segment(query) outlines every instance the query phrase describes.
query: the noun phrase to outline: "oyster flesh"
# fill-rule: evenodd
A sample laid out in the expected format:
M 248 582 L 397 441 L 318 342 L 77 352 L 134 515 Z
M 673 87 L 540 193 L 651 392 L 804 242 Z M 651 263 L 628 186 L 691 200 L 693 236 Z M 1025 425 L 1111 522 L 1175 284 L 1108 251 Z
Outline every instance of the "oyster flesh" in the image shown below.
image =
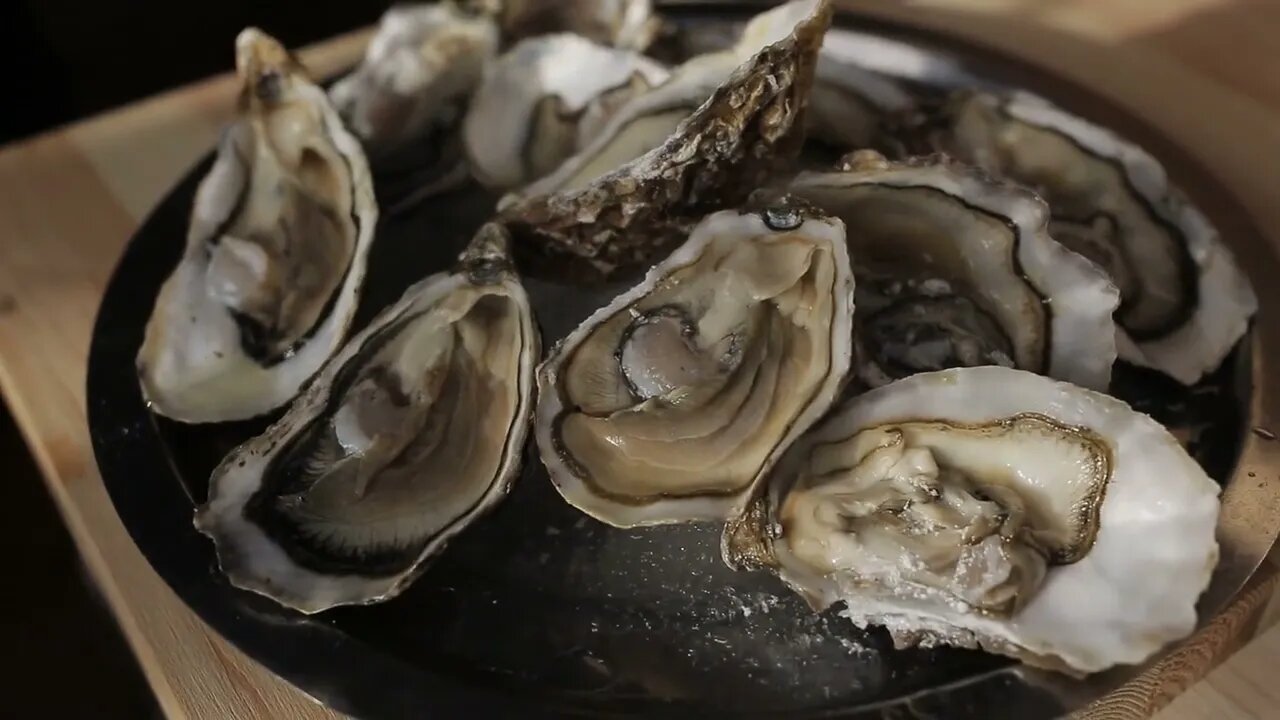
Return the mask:
M 504 36 L 511 42 L 536 35 L 568 32 L 598 43 L 642 52 L 654 38 L 659 28 L 659 19 L 654 16 L 651 0 L 500 0 L 501 9 L 500 20 Z
M 506 189 L 524 185 L 551 172 L 585 142 L 583 138 L 598 130 L 603 118 L 628 99 L 665 81 L 668 74 L 663 66 L 635 52 L 599 45 L 573 34 L 553 34 L 523 40 L 492 64 L 471 104 L 464 125 L 464 140 L 472 172 L 482 183 L 491 188 Z
M 453 272 L 434 275 L 418 283 L 346 345 L 279 422 L 230 453 L 211 475 L 209 501 L 196 512 L 196 527 L 214 540 L 221 567 L 235 586 L 261 593 L 287 606 L 312 614 L 337 605 L 369 603 L 387 599 L 402 591 L 451 538 L 502 498 L 518 471 L 532 407 L 534 371 L 541 347 L 527 298 L 508 256 L 507 233 L 498 225 L 483 226 Z
M 499 40 L 495 18 L 448 0 L 428 4 L 394 6 L 385 13 L 359 67 L 334 85 L 329 93 L 335 106 L 350 128 L 362 141 L 380 177 L 402 173 L 418 177 L 421 188 L 435 184 L 440 188 L 463 177 L 462 153 L 457 133 L 469 99 L 480 83 L 486 65 L 496 56 Z
M 799 440 L 774 468 L 766 495 L 724 537 L 729 562 L 770 565 L 817 609 L 844 601 L 843 613 L 858 625 L 884 625 L 899 646 L 949 644 L 1009 655 L 1033 665 L 1081 675 L 1143 661 L 1166 644 L 1189 634 L 1196 624 L 1196 601 L 1207 585 L 1219 555 L 1215 537 L 1219 488 L 1161 425 L 1113 398 L 1019 370 L 985 366 L 921 374 L 877 389 L 855 398 Z
M 639 117 L 628 110 L 636 103 L 649 103 L 679 80 L 679 69 L 669 81 L 627 103 L 601 135 L 605 146 L 593 146 L 566 161 L 554 174 L 503 200 L 500 217 L 517 235 L 530 237 L 552 254 L 578 258 L 606 276 L 619 268 L 643 266 L 687 237 L 689 228 L 709 211 L 739 205 L 780 167 L 794 160 L 803 142 L 803 119 L 820 45 L 831 18 L 830 0 L 796 0 L 771 11 L 770 20 L 750 25 L 742 46 L 765 45 L 730 74 L 691 115 L 685 116 L 684 95 L 680 99 L 679 119 L 659 117 L 660 132 L 655 134 L 646 122 L 631 126 L 635 133 L 616 134 L 616 123 Z M 739 62 L 737 53 L 700 58 L 716 68 Z
M 243 419 L 266 413 L 288 402 L 339 346 L 353 317 L 378 214 L 367 165 L 358 141 L 347 132 L 322 91 L 278 42 L 252 27 L 239 34 L 236 43 L 238 73 L 242 83 L 239 117 L 224 131 L 213 166 L 197 190 L 184 255 L 158 295 L 137 360 L 143 395 L 155 412 L 185 422 L 211 422 Z
M 873 387 L 919 372 L 965 366 L 996 365 L 1021 368 L 1105 392 L 1116 355 L 1116 331 L 1111 317 L 1118 303 L 1118 292 L 1101 270 L 1052 240 L 1047 231 L 1048 212 L 1043 202 L 1019 187 L 994 181 L 962 165 L 931 158 L 892 165 L 874 151 L 861 151 L 846 158 L 842 171 L 803 173 L 788 186 L 788 191 L 844 221 L 858 283 L 857 343 L 859 380 Z
M 1034 189 L 1047 200 L 1053 215 L 1051 229 L 1054 238 L 1103 267 L 1121 291 L 1121 303 L 1115 318 L 1125 335 L 1119 344 L 1124 359 L 1162 371 L 1187 385 L 1217 367 L 1246 330 L 1257 303 L 1249 283 L 1207 219 L 1171 186 L 1163 167 L 1148 153 L 1104 129 L 1065 112 L 1035 96 L 1019 92 L 1003 98 L 989 93 L 962 91 L 924 118 L 920 142 Z
M 841 222 L 793 205 L 779 204 L 757 212 L 722 211 L 709 216 L 696 227 L 685 244 L 647 274 L 643 282 L 592 315 L 553 350 L 538 372 L 539 399 L 534 428 L 541 456 L 558 491 L 570 503 L 603 522 L 624 527 L 733 516 L 770 465 L 794 437 L 819 418 L 840 392 L 850 363 L 853 284 Z

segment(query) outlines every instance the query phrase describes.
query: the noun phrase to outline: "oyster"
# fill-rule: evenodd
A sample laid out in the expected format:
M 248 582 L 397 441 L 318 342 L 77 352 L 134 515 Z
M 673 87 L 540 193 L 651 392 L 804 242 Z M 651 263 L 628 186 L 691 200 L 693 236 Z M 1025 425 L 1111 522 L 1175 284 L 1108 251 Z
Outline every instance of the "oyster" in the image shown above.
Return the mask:
M 622 267 L 642 266 L 688 237 L 689 228 L 710 210 L 739 205 L 779 167 L 795 158 L 803 141 L 803 112 L 813 77 L 818 50 L 831 18 L 830 0 L 795 0 L 751 22 L 741 47 L 764 46 L 730 74 L 687 119 L 683 103 L 677 120 L 660 114 L 632 114 L 637 102 L 653 110 L 689 66 L 682 67 L 668 82 L 626 104 L 592 146 L 565 162 L 558 171 L 501 203 L 501 218 L 519 235 L 532 237 L 552 254 L 577 258 L 606 275 Z M 732 52 L 689 61 L 719 68 L 737 63 L 739 55 Z M 654 133 L 650 121 L 656 117 L 660 129 Z M 624 134 L 614 132 L 625 124 L 631 128 Z M 642 116 L 648 120 L 627 123 Z
M 572 33 L 598 43 L 639 51 L 644 50 L 654 38 L 660 23 L 654 15 L 651 0 L 501 0 L 501 23 L 504 34 L 509 40 L 517 40 L 536 35 L 564 32 Z
M 215 162 L 198 188 L 183 256 L 158 295 L 137 360 L 143 395 L 155 412 L 185 422 L 212 422 L 250 418 L 287 403 L 340 345 L 352 319 L 378 214 L 366 161 L 358 142 L 347 132 L 322 91 L 279 43 L 252 27 L 236 38 L 237 68 L 243 86 L 239 116 L 223 133 Z
M 628 99 L 664 81 L 668 73 L 661 65 L 635 52 L 598 45 L 574 34 L 554 34 L 523 40 L 497 60 L 488 71 L 470 106 L 464 125 L 464 138 L 472 172 L 488 187 L 505 189 L 522 186 L 549 173 L 584 143 L 583 139 L 598 131 L 603 118 Z
M 768 493 L 725 536 L 726 559 L 733 563 L 770 565 L 817 609 L 843 600 L 843 613 L 859 625 L 883 624 L 899 646 L 940 643 L 982 649 L 1015 657 L 1034 665 L 1081 675 L 1143 660 L 1196 626 L 1196 600 L 1206 587 L 1219 554 L 1215 538 L 1219 488 L 1163 427 L 1114 398 L 1017 370 L 984 366 L 917 375 L 856 397 L 798 441 L 770 474 Z
M 930 159 L 892 165 L 872 150 L 847 157 L 842 171 L 800 174 L 787 190 L 844 221 L 858 280 L 858 377 L 872 388 L 918 372 L 964 366 L 999 365 L 1030 370 L 1098 390 L 1107 390 L 1116 353 L 1116 335 L 1112 317 L 1119 293 L 1100 269 L 1052 240 L 1046 230 L 1048 212 L 1044 204 L 1024 189 L 991 180 L 961 165 Z
M 1217 367 L 1246 330 L 1257 303 L 1248 282 L 1206 218 L 1171 187 L 1163 167 L 1149 154 L 1106 130 L 1071 115 L 1034 96 L 1019 93 L 1004 97 L 975 92 L 959 92 L 924 121 L 923 144 L 1033 188 L 1047 200 L 1053 214 L 1051 233 L 1059 241 L 1104 267 L 1121 291 L 1121 303 L 1115 318 L 1127 337 L 1121 340 L 1122 357 L 1133 362 L 1153 367 L 1188 385 Z
M 495 57 L 499 40 L 495 18 L 447 0 L 430 4 L 397 6 L 386 11 L 359 67 L 332 87 L 329 95 L 351 130 L 361 139 L 379 176 L 408 175 L 418 195 L 444 188 L 465 178 L 461 146 L 457 135 L 469 98 L 480 84 L 485 65 Z
M 810 101 L 808 129 L 810 138 L 817 139 L 837 147 L 862 149 L 879 147 L 889 141 L 891 120 L 911 111 L 915 106 L 915 98 L 892 79 L 842 60 L 825 47 L 819 58 L 816 77 Z
M 538 372 L 539 396 L 534 435 L 556 490 L 571 504 L 606 523 L 621 527 L 729 517 L 738 511 L 762 475 L 792 439 L 819 418 L 840 392 L 850 363 L 853 285 L 841 222 L 781 203 L 759 212 L 724 211 L 709 216 L 694 229 L 687 242 L 647 274 L 643 282 L 592 315 L 553 350 Z
M 233 450 L 211 475 L 209 501 L 196 512 L 196 527 L 215 542 L 221 567 L 234 585 L 263 594 L 285 605 L 311 614 L 337 605 L 370 603 L 390 598 L 405 588 L 447 541 L 502 498 L 518 471 L 529 421 L 539 340 L 527 298 L 508 258 L 507 235 L 500 225 L 483 227 L 452 272 L 434 275 L 415 285 L 343 348 L 285 415 L 262 435 Z

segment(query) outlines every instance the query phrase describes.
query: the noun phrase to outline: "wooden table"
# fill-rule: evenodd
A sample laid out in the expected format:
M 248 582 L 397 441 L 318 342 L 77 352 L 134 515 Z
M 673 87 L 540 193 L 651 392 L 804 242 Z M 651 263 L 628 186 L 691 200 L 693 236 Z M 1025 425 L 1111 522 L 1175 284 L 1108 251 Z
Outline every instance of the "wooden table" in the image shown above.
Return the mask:
M 171 716 L 225 720 L 241 718 L 321 718 L 334 716 L 225 643 L 186 608 L 143 560 L 116 517 L 94 465 L 85 421 L 84 378 L 91 325 L 101 293 L 126 241 L 153 204 L 212 144 L 231 107 L 235 89 L 229 77 L 219 77 L 0 150 L 0 387 L 45 475 L 83 556 L 106 595 L 164 710 Z M 1093 88 L 1158 126 L 1169 137 L 1185 146 L 1233 192 L 1262 228 L 1280 231 L 1280 80 L 1275 43 L 1280 35 L 1280 4 L 1237 0 L 865 0 L 856 6 L 886 17 L 914 22 L 1009 51 Z M 1280 717 L 1280 684 L 1271 680 L 1280 661 L 1279 627 L 1265 633 L 1160 713 L 1159 720 Z M 1204 674 L 1220 651 L 1248 632 L 1272 585 L 1262 584 L 1203 640 L 1204 651 L 1129 694 L 1125 712 L 1107 717 L 1133 717 L 1161 706 L 1169 696 Z M 367 36 L 357 32 L 303 52 L 304 61 L 322 76 L 353 62 Z

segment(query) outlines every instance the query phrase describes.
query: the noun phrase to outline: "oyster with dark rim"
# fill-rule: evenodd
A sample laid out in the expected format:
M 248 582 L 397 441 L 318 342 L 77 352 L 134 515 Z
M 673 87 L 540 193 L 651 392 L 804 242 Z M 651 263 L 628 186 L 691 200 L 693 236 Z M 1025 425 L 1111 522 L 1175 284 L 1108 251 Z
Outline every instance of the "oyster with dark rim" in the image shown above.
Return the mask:
M 197 189 L 184 255 L 159 293 L 137 361 L 143 395 L 154 412 L 185 422 L 216 422 L 254 417 L 286 404 L 340 345 L 355 311 L 378 213 L 363 151 L 300 64 L 275 40 L 251 27 L 236 38 L 237 69 L 242 85 L 238 118 L 224 131 L 214 164 Z
M 873 387 L 919 372 L 966 366 L 1001 365 L 1053 376 L 1096 390 L 1107 390 L 1116 353 L 1116 332 L 1111 318 L 1118 301 L 1117 291 L 1102 271 L 1054 241 L 1047 231 L 1048 209 L 1031 193 L 938 157 L 892 165 L 874 151 L 863 151 L 846 158 L 842 171 L 800 174 L 787 190 L 844 221 L 858 283 L 856 329 L 859 380 Z
M 535 367 L 541 347 L 527 298 L 508 256 L 508 235 L 499 225 L 482 227 L 453 272 L 436 274 L 415 285 L 343 348 L 283 417 L 263 434 L 232 451 L 212 474 L 208 502 L 197 511 L 196 527 L 215 542 L 220 565 L 233 584 L 304 612 L 318 612 L 337 605 L 371 603 L 391 598 L 412 582 L 449 539 L 502 499 L 518 471 L 532 409 Z
M 916 142 L 1032 188 L 1047 200 L 1053 216 L 1050 230 L 1055 239 L 1103 267 L 1121 291 L 1121 303 L 1115 319 L 1124 333 L 1120 346 L 1123 359 L 1157 369 L 1189 385 L 1217 367 L 1246 330 L 1257 303 L 1249 283 L 1207 219 L 1171 186 L 1163 168 L 1152 156 L 1109 131 L 1067 113 L 1041 99 L 1021 92 L 1005 97 L 963 90 L 923 117 Z
M 534 427 L 540 453 L 555 486 L 569 503 L 605 522 L 622 527 L 732 517 L 749 498 L 762 475 L 789 443 L 827 409 L 843 386 L 852 355 L 853 282 L 841 223 L 796 205 L 779 204 L 759 212 L 724 211 L 707 217 L 678 250 L 648 273 L 643 282 L 592 315 L 556 347 L 538 371 L 540 397 Z
M 818 610 L 843 601 L 843 614 L 859 625 L 884 625 L 898 646 L 944 644 L 984 649 L 1048 668 L 1083 675 L 1145 660 L 1168 643 L 1189 635 L 1196 623 L 1195 603 L 1208 583 L 1219 554 L 1215 538 L 1219 488 L 1161 425 L 1114 398 L 1017 370 L 987 366 L 928 373 L 901 380 L 852 399 L 799 440 L 770 473 L 767 492 L 725 533 L 724 552 L 730 564 L 771 567 Z
M 741 204 L 775 172 L 795 159 L 803 141 L 805 108 L 822 39 L 831 19 L 829 0 L 795 0 L 750 23 L 739 47 L 764 47 L 743 61 L 740 50 L 699 57 L 675 72 L 670 81 L 626 104 L 592 146 L 565 162 L 557 172 L 502 202 L 501 220 L 554 255 L 574 257 L 606 275 L 618 269 L 641 267 L 686 239 L 690 227 L 710 211 Z M 701 105 L 687 118 L 687 97 L 679 92 L 678 118 L 646 112 L 631 114 L 636 102 L 656 112 L 665 106 L 653 98 L 665 96 L 695 62 L 716 68 L 738 66 L 730 73 L 712 72 L 714 90 L 696 100 Z M 654 133 L 649 121 L 656 121 L 661 128 Z

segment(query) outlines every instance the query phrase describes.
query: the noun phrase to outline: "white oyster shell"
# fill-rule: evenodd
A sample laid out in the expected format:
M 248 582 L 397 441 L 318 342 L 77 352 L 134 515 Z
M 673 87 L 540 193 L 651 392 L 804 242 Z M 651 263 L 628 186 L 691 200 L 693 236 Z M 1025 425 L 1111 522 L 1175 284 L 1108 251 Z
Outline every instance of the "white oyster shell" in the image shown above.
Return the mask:
M 709 216 L 696 227 L 686 243 L 648 273 L 643 282 L 595 313 L 560 343 L 539 369 L 539 398 L 534 435 L 553 483 L 567 501 L 603 522 L 622 527 L 731 517 L 747 502 L 763 474 L 793 439 L 822 415 L 841 390 L 852 356 L 853 281 L 840 222 L 783 206 L 758 212 L 723 211 Z
M 636 52 L 599 45 L 577 35 L 561 33 L 522 40 L 487 69 L 485 79 L 472 100 L 464 125 L 464 140 L 471 169 L 480 181 L 491 188 L 504 189 L 524 185 L 551 172 L 597 131 L 604 119 L 626 100 L 665 81 L 668 73 L 662 66 Z
M 778 464 L 770 479 L 771 502 L 808 510 L 782 518 L 771 542 L 772 558 L 782 577 L 819 608 L 843 600 L 843 613 L 860 625 L 884 625 L 899 644 L 940 643 L 976 647 L 1016 657 L 1034 665 L 1081 674 L 1144 661 L 1166 644 L 1190 634 L 1196 623 L 1195 602 L 1207 585 L 1219 554 L 1215 538 L 1219 488 L 1162 426 L 1116 399 L 1017 370 L 984 366 L 917 375 L 856 397 L 800 440 Z M 1093 539 L 1079 560 L 1051 561 L 1039 587 L 1025 592 L 1012 612 L 982 612 L 954 592 L 916 581 L 908 555 L 897 556 L 894 544 L 870 546 L 876 535 L 847 533 L 832 515 L 852 511 L 835 486 L 858 481 L 858 475 L 927 472 L 932 461 L 940 469 L 992 483 L 1022 500 L 1033 527 L 1053 518 L 1069 524 L 1082 507 L 1100 500 Z M 865 434 L 897 429 L 914 434 L 911 465 L 877 456 L 871 466 L 848 454 Z M 1001 579 L 975 575 L 975 565 L 930 565 L 934 574 L 954 569 L 956 583 L 982 589 Z M 1080 442 L 1105 445 L 1105 463 L 1077 464 L 1070 449 Z M 959 545 L 950 551 L 993 572 L 1005 566 L 999 555 L 968 556 Z M 1105 488 L 1090 501 L 1080 486 L 1105 467 Z M 796 503 L 791 495 L 825 487 L 832 502 Z M 883 560 L 887 567 L 847 565 L 846 559 L 861 556 Z M 1025 421 L 1034 424 L 1033 440 L 1018 440 L 1014 428 Z M 957 426 L 953 432 L 911 430 L 939 422 Z M 813 473 L 833 463 L 845 467 L 816 477 Z
M 224 133 L 213 166 L 198 188 L 182 260 L 160 290 L 137 360 L 143 395 L 155 412 L 185 422 L 213 422 L 243 419 L 266 413 L 288 402 L 340 344 L 353 317 L 378 214 L 366 160 L 359 143 L 345 128 L 323 93 L 277 41 L 250 27 L 237 37 L 237 65 L 246 98 L 239 116 Z
M 532 409 L 535 366 L 540 353 L 539 338 L 525 292 L 509 260 L 505 230 L 491 224 L 482 229 L 454 271 L 432 275 L 408 289 L 403 298 L 382 312 L 340 351 L 276 424 L 231 452 L 212 473 L 208 501 L 196 511 L 195 526 L 214 541 L 222 569 L 233 584 L 309 614 L 340 605 L 372 603 L 388 599 L 408 586 L 450 539 L 502 499 L 518 472 Z
M 853 154 L 842 171 L 800 174 L 787 190 L 844 221 L 859 282 L 860 378 L 872 386 L 883 384 L 909 370 L 936 370 L 951 365 L 1002 364 L 1043 374 L 1105 392 L 1117 351 L 1112 315 L 1119 301 L 1117 289 L 1096 266 L 1054 241 L 1048 233 L 1048 209 L 1037 197 L 1019 187 L 995 181 L 964 166 L 932 158 L 894 165 L 872 151 Z M 871 346 L 881 334 L 867 329 L 895 324 L 898 317 L 911 324 L 892 331 L 900 342 L 896 350 Z M 979 327 L 960 327 L 961 316 L 949 314 L 961 305 L 972 309 Z M 948 309 L 929 330 L 930 337 L 916 337 L 940 302 Z M 896 289 L 871 303 L 869 295 L 887 284 Z M 877 359 L 890 356 L 895 370 Z

